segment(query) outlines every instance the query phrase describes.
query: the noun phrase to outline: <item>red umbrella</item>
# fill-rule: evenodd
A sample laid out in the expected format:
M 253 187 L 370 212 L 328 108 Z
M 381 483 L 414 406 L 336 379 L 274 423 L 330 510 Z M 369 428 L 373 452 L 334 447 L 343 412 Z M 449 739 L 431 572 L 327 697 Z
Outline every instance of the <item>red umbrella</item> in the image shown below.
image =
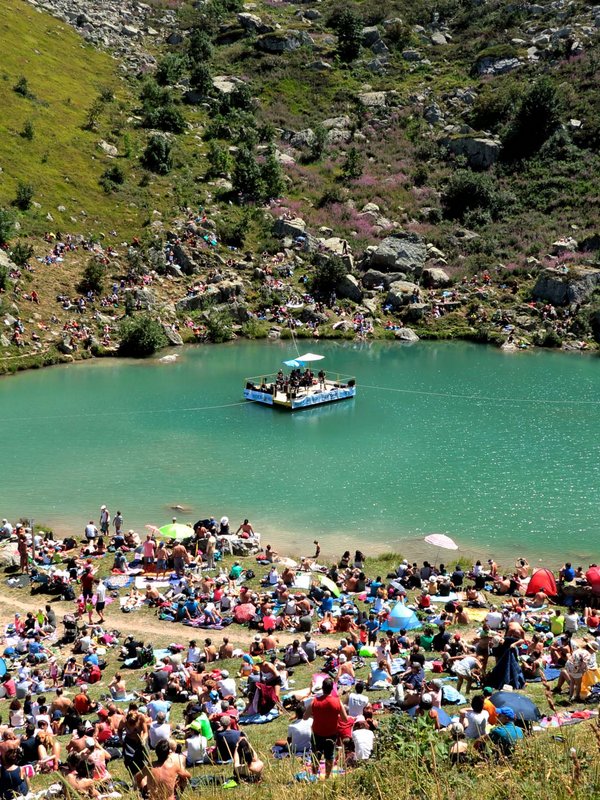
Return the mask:
M 256 610 L 255 606 L 249 603 L 237 605 L 233 611 L 233 615 L 236 622 L 239 623 L 249 622 L 256 614 Z

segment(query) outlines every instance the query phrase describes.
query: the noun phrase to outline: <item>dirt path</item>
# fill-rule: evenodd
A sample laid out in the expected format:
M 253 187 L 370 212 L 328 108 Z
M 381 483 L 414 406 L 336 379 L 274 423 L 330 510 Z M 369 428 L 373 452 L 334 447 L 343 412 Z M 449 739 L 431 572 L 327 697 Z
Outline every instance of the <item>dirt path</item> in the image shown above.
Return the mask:
M 250 644 L 257 632 L 236 624 L 221 631 L 193 628 L 178 624 L 149 619 L 147 615 L 137 615 L 135 611 L 127 615 L 118 612 L 118 605 L 112 604 L 106 608 L 106 627 L 118 629 L 124 634 L 135 634 L 146 640 L 150 635 L 169 636 L 169 631 L 173 631 L 173 640 L 186 639 L 194 636 L 198 638 L 206 636 L 211 638 L 215 644 L 220 644 L 224 636 L 228 637 L 234 645 L 244 646 Z M 6 624 L 12 621 L 16 612 L 36 611 L 48 602 L 45 595 L 39 595 L 39 602 L 33 603 L 0 593 L 0 623 Z M 73 602 L 53 601 L 51 605 L 60 620 L 63 615 L 73 612 Z M 277 635 L 281 645 L 287 645 L 297 638 L 299 634 L 280 632 Z M 322 646 L 336 646 L 339 642 L 332 636 L 318 635 L 318 643 Z M 61 629 L 59 622 L 59 634 Z

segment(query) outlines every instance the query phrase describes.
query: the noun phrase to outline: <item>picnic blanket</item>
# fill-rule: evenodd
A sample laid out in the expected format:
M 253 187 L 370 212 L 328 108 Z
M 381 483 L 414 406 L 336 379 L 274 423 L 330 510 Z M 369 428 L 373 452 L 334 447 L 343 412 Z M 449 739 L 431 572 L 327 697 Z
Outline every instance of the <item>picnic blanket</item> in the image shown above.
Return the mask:
M 453 601 L 459 601 L 459 595 L 451 592 L 449 595 L 445 596 L 435 595 L 431 595 L 430 598 L 431 602 L 436 603 L 445 603 Z
M 405 659 L 399 657 L 393 659 L 391 663 L 391 674 L 393 675 L 404 672 L 405 668 Z M 378 665 L 378 661 L 374 661 L 370 663 L 371 671 L 375 670 Z
M 467 703 L 466 698 L 453 686 L 447 685 L 442 686 L 442 694 L 443 702 L 452 705 L 463 705 Z
M 279 717 L 279 711 L 277 708 L 273 708 L 268 714 L 251 714 L 239 717 L 239 722 L 241 725 L 256 724 L 267 724 Z
M 152 577 L 147 578 L 143 576 L 135 576 L 135 587 L 139 590 L 145 590 L 149 583 L 154 588 L 168 588 L 171 586 L 171 582 L 168 580 L 157 580 Z
M 107 578 L 105 582 L 108 589 L 112 591 L 116 591 L 124 588 L 128 588 L 134 581 L 134 577 L 130 575 L 120 574 L 114 574 Z
M 550 666 L 545 666 L 544 671 L 546 681 L 550 682 L 558 679 L 561 673 L 561 669 L 556 667 Z M 534 678 L 526 678 L 526 682 L 541 682 L 541 677 L 536 677 Z

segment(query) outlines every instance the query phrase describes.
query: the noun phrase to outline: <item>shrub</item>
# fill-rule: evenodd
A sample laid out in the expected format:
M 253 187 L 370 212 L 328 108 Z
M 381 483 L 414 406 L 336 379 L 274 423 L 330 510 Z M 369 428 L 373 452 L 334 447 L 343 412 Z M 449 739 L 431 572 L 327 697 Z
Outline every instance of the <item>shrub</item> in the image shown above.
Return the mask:
M 261 198 L 263 193 L 263 186 L 261 169 L 255 157 L 254 150 L 247 147 L 241 147 L 236 158 L 232 181 L 234 191 L 239 194 L 244 198 L 251 200 L 257 200 Z
M 10 251 L 10 256 L 13 262 L 19 266 L 22 267 L 26 265 L 33 254 L 33 247 L 29 244 L 19 239 Z
M 510 159 L 527 158 L 538 151 L 543 144 L 558 128 L 560 124 L 561 100 L 558 91 L 549 77 L 542 77 L 529 88 L 523 96 L 513 122 L 509 127 L 504 138 L 504 157 Z
M 34 194 L 34 189 L 31 184 L 23 182 L 19 182 L 17 186 L 16 194 L 14 202 L 14 205 L 21 210 L 24 211 L 28 210 L 31 206 Z
M 159 85 L 164 86 L 175 84 L 181 78 L 187 67 L 187 59 L 179 54 L 173 53 L 167 53 L 160 61 L 156 69 L 155 78 Z
M 206 32 L 200 28 L 196 27 L 191 31 L 188 42 L 188 55 L 189 61 L 193 64 L 201 64 L 211 60 L 213 48 L 210 38 Z
M 206 321 L 207 333 L 208 339 L 215 343 L 220 343 L 231 340 L 233 337 L 232 319 L 230 315 L 227 311 L 220 309 L 214 309 L 208 313 Z
M 313 276 L 310 282 L 310 286 L 311 292 L 318 296 L 327 300 L 335 290 L 347 273 L 347 269 L 341 258 L 335 257 L 325 259 L 317 265 Z
M 102 290 L 106 274 L 106 267 L 97 258 L 91 258 L 88 262 L 83 272 L 78 288 L 83 293 L 90 291 L 100 294 Z
M 164 105 L 150 111 L 144 116 L 146 127 L 150 127 L 167 132 L 178 133 L 182 133 L 186 128 L 185 118 L 179 109 L 173 105 Z
M 0 245 L 6 244 L 14 230 L 14 216 L 11 210 L 0 208 Z
M 148 314 L 141 314 L 137 316 L 126 318 L 121 325 L 120 334 L 119 354 L 135 358 L 143 358 L 151 355 L 159 349 L 167 345 L 168 341 L 160 322 Z
M 316 202 L 316 207 L 320 209 L 338 203 L 344 203 L 344 195 L 340 187 L 334 187 L 330 189 L 326 189 L 325 191 Z
M 444 214 L 448 219 L 462 219 L 467 212 L 475 210 L 487 212 L 492 216 L 498 211 L 499 199 L 497 184 L 492 176 L 467 170 L 458 170 L 450 178 L 442 194 L 441 200 Z
M 203 63 L 199 63 L 194 66 L 191 72 L 190 79 L 190 88 L 199 95 L 202 100 L 207 100 L 213 90 L 212 76 L 209 67 Z
M 386 32 L 386 38 L 392 46 L 400 50 L 405 49 L 410 43 L 412 38 L 411 27 L 401 20 L 397 20 L 387 27 Z
M 158 174 L 164 175 L 170 171 L 173 165 L 171 150 L 171 144 L 166 137 L 159 135 L 152 135 L 147 144 L 141 159 L 143 165 L 148 169 Z
M 231 167 L 231 158 L 227 150 L 221 146 L 216 141 L 210 140 L 207 152 L 207 159 L 209 164 L 208 177 L 215 177 L 227 175 Z
M 280 164 L 276 156 L 274 145 L 270 145 L 264 164 L 261 166 L 260 173 L 262 188 L 261 198 L 265 201 L 282 196 L 285 185 L 283 172 Z
M 247 213 L 240 214 L 238 210 L 238 215 L 223 216 L 217 222 L 217 234 L 219 239 L 226 245 L 240 248 L 244 246 L 245 239 L 250 229 L 250 219 Z
M 351 181 L 360 178 L 363 172 L 363 159 L 361 154 L 356 147 L 351 147 L 347 152 L 345 160 L 342 167 L 342 175 L 344 179 Z
M 314 135 L 304 159 L 307 163 L 318 161 L 321 159 L 325 151 L 328 135 L 328 131 L 319 123 L 313 128 Z
M 6 290 L 8 284 L 8 280 L 9 272 L 7 267 L 3 265 L 0 265 L 0 290 Z
M 86 120 L 83 126 L 85 130 L 92 131 L 96 130 L 101 115 L 104 109 L 104 103 L 98 96 L 92 103 L 86 114 Z
M 123 185 L 125 181 L 125 173 L 121 166 L 117 164 L 110 167 L 105 170 L 100 177 L 99 182 L 106 192 L 109 193 L 118 189 L 118 187 Z
M 27 120 L 24 125 L 20 133 L 21 137 L 31 142 L 34 139 L 35 133 L 33 124 L 31 120 Z
M 13 87 L 13 91 L 23 97 L 29 99 L 35 99 L 35 95 L 31 91 L 28 84 L 27 78 L 21 76 Z
M 361 18 L 350 9 L 346 8 L 339 14 L 335 20 L 334 25 L 337 35 L 337 46 L 338 54 L 341 60 L 348 63 L 355 60 L 358 56 L 360 52 L 362 39 L 362 28 L 363 24 Z

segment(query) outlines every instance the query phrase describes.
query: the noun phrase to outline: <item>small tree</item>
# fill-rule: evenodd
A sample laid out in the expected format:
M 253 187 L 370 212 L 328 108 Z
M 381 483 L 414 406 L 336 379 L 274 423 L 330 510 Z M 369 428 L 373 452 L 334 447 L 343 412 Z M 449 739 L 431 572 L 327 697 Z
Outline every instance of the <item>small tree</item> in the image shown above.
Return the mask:
M 314 135 L 309 145 L 308 156 L 307 160 L 311 162 L 318 161 L 322 158 L 327 143 L 328 133 L 327 129 L 320 123 L 315 126 L 314 131 L 313 130 Z
M 102 174 L 99 182 L 106 192 L 109 193 L 116 190 L 125 183 L 125 173 L 121 166 L 117 164 L 106 169 Z
M 180 110 L 175 105 L 166 105 L 156 109 L 147 117 L 148 127 L 154 127 L 165 132 L 182 133 L 186 128 L 186 122 L 184 117 Z
M 0 208 L 0 245 L 6 244 L 10 238 L 14 230 L 14 214 L 8 209 Z
M 263 187 L 261 169 L 256 159 L 253 149 L 246 147 L 241 147 L 237 155 L 232 179 L 233 189 L 245 198 L 251 200 L 256 200 L 261 198 L 263 193 Z
M 10 256 L 13 262 L 19 266 L 22 267 L 26 265 L 33 254 L 33 247 L 28 243 L 22 240 L 18 240 L 12 248 L 10 252 Z
M 193 64 L 201 64 L 211 61 L 213 49 L 210 38 L 206 32 L 200 28 L 197 27 L 192 29 L 188 42 L 188 55 L 189 61 Z
M 90 291 L 100 294 L 102 291 L 106 274 L 106 267 L 96 258 L 91 258 L 85 268 L 80 282 L 78 288 L 83 293 Z
M 231 158 L 226 149 L 218 144 L 215 140 L 210 140 L 207 152 L 207 158 L 209 165 L 208 175 L 212 177 L 224 176 L 228 174 L 231 168 Z
M 560 126 L 561 99 L 557 89 L 551 79 L 547 77 L 542 77 L 531 86 L 524 94 L 514 119 L 507 131 L 504 141 L 505 154 L 509 158 L 526 158 L 536 153 L 545 142 Z
M 20 133 L 21 137 L 31 142 L 34 139 L 35 133 L 33 124 L 31 120 L 27 120 L 24 125 Z
M 6 290 L 8 283 L 9 272 L 7 267 L 3 265 L 0 265 L 0 290 Z
M 277 158 L 274 145 L 270 145 L 267 154 L 265 161 L 261 168 L 260 172 L 263 188 L 262 199 L 266 201 L 281 196 L 285 187 L 284 177 L 282 168 Z
M 31 206 L 34 194 L 34 189 L 31 184 L 23 182 L 18 182 L 14 204 L 16 207 L 23 211 L 27 211 Z
M 142 164 L 148 169 L 158 174 L 166 174 L 171 170 L 173 163 L 171 148 L 171 144 L 165 136 L 156 135 L 152 135 L 149 140 L 142 156 Z
M 361 18 L 350 9 L 344 9 L 339 15 L 335 22 L 335 27 L 338 39 L 337 46 L 339 56 L 341 60 L 348 63 L 356 59 L 360 52 L 362 37 L 362 30 L 363 24 Z
M 226 310 L 216 309 L 209 313 L 206 320 L 207 334 L 209 340 L 215 343 L 220 343 L 231 340 L 233 336 L 232 319 L 230 315 Z
M 325 259 L 317 265 L 310 284 L 311 291 L 316 295 L 327 300 L 345 277 L 348 271 L 346 266 L 341 258 L 335 257 Z
M 190 87 L 194 92 L 198 94 L 201 100 L 207 100 L 213 90 L 213 85 L 211 72 L 208 66 L 204 63 L 199 63 L 194 65 L 190 75 Z
M 34 99 L 34 95 L 29 88 L 27 78 L 21 76 L 13 87 L 14 92 L 25 98 L 30 99 Z
M 467 212 L 478 210 L 488 211 L 492 216 L 497 211 L 499 203 L 499 196 L 496 182 L 491 176 L 469 170 L 457 170 L 450 178 L 442 194 L 441 200 L 444 214 L 449 219 L 462 219 Z
M 182 76 L 187 66 L 187 59 L 179 54 L 173 53 L 167 53 L 161 60 L 158 65 L 155 75 L 156 80 L 159 85 L 164 86 L 175 84 Z
M 363 170 L 363 160 L 362 156 L 356 147 L 351 147 L 347 152 L 344 163 L 342 167 L 342 175 L 345 180 L 355 180 L 362 176 Z
M 143 358 L 151 355 L 159 349 L 167 345 L 168 341 L 161 323 L 149 314 L 141 314 L 136 316 L 125 319 L 121 325 L 119 351 L 121 355 L 137 358 Z
M 92 103 L 86 114 L 86 119 L 83 128 L 89 131 L 95 131 L 98 126 L 99 120 L 104 108 L 104 103 L 100 97 L 97 97 Z

